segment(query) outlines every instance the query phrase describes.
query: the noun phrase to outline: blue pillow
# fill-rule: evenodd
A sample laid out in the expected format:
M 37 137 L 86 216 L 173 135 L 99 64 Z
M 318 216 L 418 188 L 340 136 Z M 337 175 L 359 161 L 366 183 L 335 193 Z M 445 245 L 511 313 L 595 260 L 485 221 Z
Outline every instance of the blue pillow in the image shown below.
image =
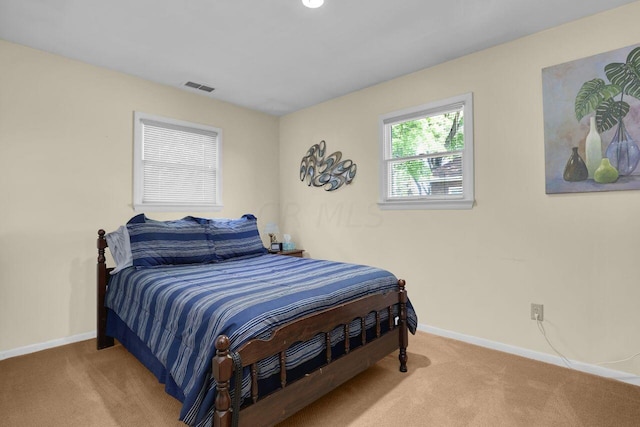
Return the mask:
M 158 221 L 147 218 L 145 214 L 138 214 L 130 219 L 127 223 L 127 225 L 130 224 L 138 223 L 155 222 L 160 222 Z
M 238 219 L 209 219 L 207 227 L 210 235 L 214 242 L 216 258 L 221 261 L 239 257 L 245 257 L 261 255 L 268 252 L 264 246 L 258 231 L 256 217 L 250 214 L 246 214 Z
M 189 217 L 174 221 L 157 221 L 138 215 L 127 223 L 134 266 L 139 267 L 150 267 L 162 265 L 196 264 L 213 262 L 217 260 L 214 248 L 214 244 L 206 229 L 206 225 L 201 224 Z

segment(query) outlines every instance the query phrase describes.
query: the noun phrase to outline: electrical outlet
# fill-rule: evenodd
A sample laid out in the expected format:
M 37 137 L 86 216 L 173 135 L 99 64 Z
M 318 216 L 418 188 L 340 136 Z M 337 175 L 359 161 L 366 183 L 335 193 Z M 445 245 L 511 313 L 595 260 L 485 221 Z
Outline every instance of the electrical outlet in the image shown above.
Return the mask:
M 531 318 L 532 320 L 536 320 L 543 321 L 544 319 L 544 311 L 543 304 L 536 304 L 532 303 L 531 306 Z

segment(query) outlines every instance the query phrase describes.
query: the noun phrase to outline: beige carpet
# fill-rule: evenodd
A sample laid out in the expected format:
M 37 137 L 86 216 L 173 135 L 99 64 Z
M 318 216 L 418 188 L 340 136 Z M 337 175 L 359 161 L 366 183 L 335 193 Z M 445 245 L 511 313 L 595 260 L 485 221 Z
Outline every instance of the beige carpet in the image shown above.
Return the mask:
M 351 426 L 640 426 L 640 387 L 601 378 L 423 333 L 410 337 L 408 374 L 399 373 L 396 354 L 389 356 L 372 368 L 284 422 L 279 427 Z M 93 340 L 0 361 L 0 426 L 178 426 L 179 402 L 167 395 L 152 375 L 120 346 L 98 352 Z

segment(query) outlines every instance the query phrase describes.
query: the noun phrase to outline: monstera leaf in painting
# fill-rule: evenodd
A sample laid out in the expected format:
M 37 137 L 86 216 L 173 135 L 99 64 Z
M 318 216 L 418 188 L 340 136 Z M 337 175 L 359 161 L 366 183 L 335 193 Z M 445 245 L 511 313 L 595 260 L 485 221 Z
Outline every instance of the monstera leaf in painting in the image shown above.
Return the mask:
M 612 63 L 605 66 L 605 73 L 608 79 L 615 85 L 621 87 L 624 93 L 640 100 L 640 47 L 632 50 L 627 57 L 626 63 Z
M 632 50 L 629 54 L 625 63 L 611 63 L 605 66 L 604 71 L 611 84 L 607 84 L 603 79 L 596 78 L 584 83 L 577 94 L 575 101 L 575 109 L 576 117 L 579 121 L 588 114 L 595 112 L 598 131 L 603 132 L 615 126 L 626 116 L 630 108 L 629 104 L 623 101 L 625 95 L 640 99 L 640 47 Z M 613 100 L 617 95 L 621 95 L 620 101 Z
M 630 108 L 629 104 L 623 101 L 615 101 L 611 98 L 602 102 L 596 109 L 596 124 L 599 132 L 604 132 L 612 128 L 629 112 Z
M 576 97 L 575 104 L 575 109 L 576 117 L 579 121 L 587 115 L 597 110 L 598 106 L 603 102 L 608 100 L 616 96 L 621 93 L 621 87 L 614 84 L 607 84 L 603 79 L 597 78 L 592 80 L 588 81 L 583 84 Z

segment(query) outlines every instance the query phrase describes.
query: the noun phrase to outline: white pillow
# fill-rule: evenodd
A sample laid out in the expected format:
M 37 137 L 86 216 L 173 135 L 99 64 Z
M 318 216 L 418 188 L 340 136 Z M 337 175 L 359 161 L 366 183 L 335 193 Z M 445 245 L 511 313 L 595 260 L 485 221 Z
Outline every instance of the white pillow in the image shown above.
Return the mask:
M 133 265 L 133 259 L 131 249 L 129 233 L 126 226 L 120 226 L 116 231 L 108 233 L 105 236 L 110 251 L 117 266 L 112 270 L 110 274 L 115 274 L 123 269 Z

